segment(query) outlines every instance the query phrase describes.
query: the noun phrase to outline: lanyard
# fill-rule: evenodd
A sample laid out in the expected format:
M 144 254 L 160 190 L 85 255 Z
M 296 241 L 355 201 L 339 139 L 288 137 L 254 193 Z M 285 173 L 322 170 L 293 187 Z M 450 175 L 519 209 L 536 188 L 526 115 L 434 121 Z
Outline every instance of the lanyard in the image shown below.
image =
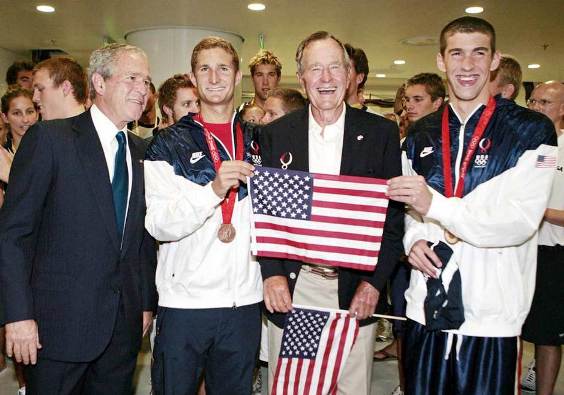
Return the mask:
M 217 174 L 221 165 L 221 160 L 216 143 L 211 133 L 204 125 L 204 123 L 200 115 L 194 117 L 196 121 L 200 122 L 203 128 L 204 134 L 214 167 Z M 223 220 L 223 224 L 230 224 L 231 222 L 233 212 L 236 198 L 237 188 L 231 188 L 228 192 L 225 198 L 221 203 L 222 216 Z M 235 160 L 243 160 L 243 133 L 239 122 L 237 122 L 235 130 L 236 132 L 236 146 L 234 147 L 235 153 Z
M 464 180 L 471 160 L 479 144 L 481 138 L 494 112 L 496 105 L 495 99 L 491 96 L 488 103 L 479 120 L 475 130 L 472 136 L 462 163 L 456 190 L 453 196 L 453 189 L 451 167 L 450 134 L 448 116 L 448 105 L 444 108 L 442 116 L 442 127 L 441 129 L 442 139 L 443 173 L 445 186 L 445 193 L 446 197 L 461 197 L 464 189 Z

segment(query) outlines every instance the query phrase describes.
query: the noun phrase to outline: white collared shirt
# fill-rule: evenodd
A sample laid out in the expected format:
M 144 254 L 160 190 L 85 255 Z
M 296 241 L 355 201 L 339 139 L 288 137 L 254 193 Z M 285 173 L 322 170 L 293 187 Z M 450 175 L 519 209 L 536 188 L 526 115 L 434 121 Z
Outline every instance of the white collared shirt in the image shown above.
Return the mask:
M 319 173 L 336 175 L 340 174 L 343 144 L 344 128 L 346 108 L 343 102 L 343 111 L 335 123 L 327 125 L 323 129 L 313 117 L 310 104 L 309 111 L 309 126 L 308 131 L 309 153 L 309 171 L 313 173 Z
M 116 136 L 119 130 L 107 116 L 94 104 L 91 108 L 90 113 L 99 139 L 102 146 L 107 165 L 110 183 L 111 183 L 114 174 L 115 160 L 118 148 L 118 142 Z M 128 195 L 126 213 L 126 219 L 127 217 L 127 211 L 129 204 L 129 200 L 131 192 L 132 180 L 132 170 L 131 157 L 129 147 L 129 143 L 126 146 L 126 159 L 128 171 Z M 128 142 L 127 126 L 125 126 L 120 130 L 124 132 L 126 138 L 126 142 Z

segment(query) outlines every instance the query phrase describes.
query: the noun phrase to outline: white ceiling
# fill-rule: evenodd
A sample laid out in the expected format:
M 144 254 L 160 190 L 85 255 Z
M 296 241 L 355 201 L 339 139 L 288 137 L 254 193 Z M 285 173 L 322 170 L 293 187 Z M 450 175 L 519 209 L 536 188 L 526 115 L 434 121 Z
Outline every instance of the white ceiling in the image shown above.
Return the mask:
M 490 21 L 497 30 L 499 50 L 503 53 L 513 55 L 524 68 L 524 80 L 539 81 L 551 79 L 564 80 L 564 25 L 561 18 L 564 14 L 564 0 L 479 0 L 475 1 L 355 0 L 263 0 L 267 7 L 264 12 L 253 12 L 246 10 L 247 1 L 231 0 L 0 0 L 0 48 L 21 52 L 37 48 L 60 48 L 86 65 L 90 51 L 102 45 L 105 35 L 122 42 L 126 32 L 140 28 L 159 26 L 200 26 L 238 33 L 246 39 L 241 52 L 244 65 L 259 48 L 258 34 L 263 33 L 265 47 L 274 51 L 282 60 L 284 80 L 290 80 L 295 73 L 294 54 L 298 42 L 313 31 L 328 30 L 345 42 L 363 48 L 368 56 L 371 73 L 368 87 L 393 85 L 419 72 L 436 71 L 435 60 L 438 45 L 424 46 L 408 46 L 400 42 L 406 38 L 418 36 L 437 37 L 442 27 L 451 20 L 464 14 L 464 8 L 470 5 L 482 5 L 486 10 L 480 16 Z M 57 8 L 54 14 L 41 14 L 34 9 L 36 4 L 49 4 Z M 530 70 L 525 67 L 530 63 L 541 63 L 541 69 Z M 393 59 L 405 59 L 407 63 L 402 66 L 393 66 Z M 388 77 L 385 81 L 374 77 L 376 72 L 386 73 Z

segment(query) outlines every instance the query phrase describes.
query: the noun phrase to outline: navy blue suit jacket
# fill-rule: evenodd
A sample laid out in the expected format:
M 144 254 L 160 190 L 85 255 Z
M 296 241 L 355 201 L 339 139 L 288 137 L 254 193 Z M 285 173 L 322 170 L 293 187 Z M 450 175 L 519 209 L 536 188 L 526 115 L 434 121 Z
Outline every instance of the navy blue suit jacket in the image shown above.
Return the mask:
M 0 301 L 3 312 L 0 322 L 6 323 L 30 319 L 35 319 L 39 326 L 40 356 L 50 359 L 74 362 L 89 362 L 101 354 L 110 340 L 121 303 L 131 335 L 131 347 L 139 347 L 142 335 L 142 310 L 154 310 L 157 298 L 154 281 L 156 262 L 155 243 L 144 229 L 145 204 L 143 175 L 144 141 L 129 132 L 128 138 L 132 167 L 132 183 L 123 241 L 118 236 L 113 205 L 111 183 L 104 154 L 89 111 L 72 118 L 40 122 L 28 130 L 14 159 L 4 205 L 0 211 Z

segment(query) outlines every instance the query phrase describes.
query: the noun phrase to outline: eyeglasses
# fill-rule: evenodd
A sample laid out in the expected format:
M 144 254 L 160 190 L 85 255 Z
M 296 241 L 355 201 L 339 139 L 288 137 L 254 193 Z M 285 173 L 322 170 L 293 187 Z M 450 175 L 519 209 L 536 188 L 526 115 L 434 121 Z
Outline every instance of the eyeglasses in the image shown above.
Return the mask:
M 539 107 L 543 107 L 545 106 L 553 103 L 553 102 L 548 100 L 542 99 L 529 99 L 527 102 L 527 106 L 530 107 L 537 105 L 541 106 Z

